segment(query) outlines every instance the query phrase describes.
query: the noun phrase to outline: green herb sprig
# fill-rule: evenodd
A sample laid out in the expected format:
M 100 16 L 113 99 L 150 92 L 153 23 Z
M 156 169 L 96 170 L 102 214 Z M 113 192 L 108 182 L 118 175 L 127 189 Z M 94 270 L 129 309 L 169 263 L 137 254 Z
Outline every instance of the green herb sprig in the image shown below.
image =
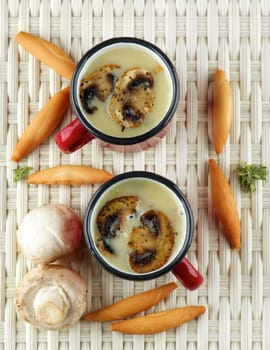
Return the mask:
M 16 169 L 13 170 L 13 179 L 16 184 L 19 181 L 23 180 L 27 178 L 29 174 L 32 169 L 32 167 L 26 166 L 22 167 L 20 167 Z
M 262 165 L 248 164 L 244 162 L 237 167 L 236 172 L 242 189 L 246 192 L 255 192 L 256 190 L 256 182 L 259 180 L 266 180 L 266 177 L 268 173 L 267 168 L 266 166 Z

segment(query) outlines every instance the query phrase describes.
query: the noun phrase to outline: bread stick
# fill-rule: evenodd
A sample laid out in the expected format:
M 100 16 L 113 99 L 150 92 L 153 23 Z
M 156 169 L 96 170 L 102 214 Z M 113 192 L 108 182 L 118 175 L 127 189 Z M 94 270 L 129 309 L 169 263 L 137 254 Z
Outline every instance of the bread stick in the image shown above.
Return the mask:
M 96 311 L 89 313 L 84 316 L 84 320 L 89 321 L 111 321 L 116 320 L 123 319 L 147 309 L 158 303 L 162 300 L 166 298 L 177 286 L 176 282 L 172 282 L 162 286 L 131 296 L 113 304 L 105 307 Z
M 121 332 L 127 334 L 154 334 L 162 332 L 178 326 L 182 324 L 192 320 L 196 318 L 205 312 L 205 306 L 187 306 L 185 307 L 177 308 L 166 311 L 151 314 L 122 321 L 112 323 L 110 326 L 110 330 Z
M 213 127 L 214 145 L 215 151 L 218 155 L 221 153 L 228 137 L 231 125 L 232 117 L 232 97 L 231 88 L 229 83 L 226 78 L 224 70 L 217 70 L 215 76 L 214 92 L 213 109 Z
M 111 178 L 112 174 L 104 170 L 88 166 L 78 165 L 61 165 L 38 171 L 28 176 L 27 182 L 30 184 L 37 184 L 60 185 L 71 185 L 94 184 L 101 184 L 105 182 Z
M 211 196 L 214 209 L 223 227 L 225 235 L 232 249 L 240 249 L 241 245 L 241 230 L 240 221 L 236 205 L 231 188 L 223 172 L 217 163 L 214 159 L 210 159 L 209 161 Z
M 54 95 L 43 107 L 35 116 L 25 130 L 23 134 L 19 140 L 11 157 L 11 160 L 18 162 L 27 155 L 35 148 L 51 135 L 56 128 L 59 124 L 63 117 L 66 110 L 69 105 L 69 86 Z
M 37 36 L 21 31 L 16 35 L 15 39 L 24 49 L 30 53 L 35 57 L 61 75 L 67 78 L 67 79 L 71 79 L 75 68 L 75 63 L 62 49 L 50 42 Z

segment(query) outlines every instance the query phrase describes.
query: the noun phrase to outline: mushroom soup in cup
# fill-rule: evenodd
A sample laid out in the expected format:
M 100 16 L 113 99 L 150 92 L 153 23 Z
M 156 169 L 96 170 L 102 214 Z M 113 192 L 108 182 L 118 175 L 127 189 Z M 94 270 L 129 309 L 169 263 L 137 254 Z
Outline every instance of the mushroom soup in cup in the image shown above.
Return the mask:
M 166 55 L 156 46 L 149 42 L 137 38 L 121 37 L 107 40 L 96 45 L 85 54 L 77 65 L 72 78 L 70 93 L 72 107 L 76 117 L 73 121 L 56 135 L 56 143 L 63 152 L 70 153 L 75 151 L 90 141 L 95 138 L 104 146 L 120 152 L 132 152 L 141 151 L 153 146 L 163 137 L 167 134 L 179 100 L 179 87 L 177 75 L 174 66 Z
M 84 220 L 84 237 L 91 252 L 105 269 L 116 276 L 132 280 L 146 280 L 155 278 L 171 271 L 185 287 L 192 290 L 198 288 L 204 279 L 196 269 L 185 257 L 193 239 L 194 221 L 192 211 L 188 202 L 181 190 L 172 182 L 166 178 L 151 172 L 141 171 L 131 171 L 114 177 L 100 187 L 95 193 L 89 202 Z

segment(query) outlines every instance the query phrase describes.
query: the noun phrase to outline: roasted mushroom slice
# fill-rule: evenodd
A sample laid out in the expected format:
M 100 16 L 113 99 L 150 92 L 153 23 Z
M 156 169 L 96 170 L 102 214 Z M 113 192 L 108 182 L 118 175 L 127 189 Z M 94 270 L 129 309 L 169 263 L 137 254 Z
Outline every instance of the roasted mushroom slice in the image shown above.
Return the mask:
M 106 203 L 101 209 L 97 217 L 96 221 L 99 232 L 102 237 L 113 238 L 117 235 L 117 233 L 123 226 L 124 221 L 127 216 L 135 212 L 138 200 L 137 196 L 123 196 L 111 200 Z
M 110 256 L 114 255 L 114 251 L 112 247 L 110 246 L 109 241 L 109 240 L 103 237 L 99 237 L 96 242 L 97 247 L 100 252 L 105 256 Z
M 89 76 L 85 78 L 81 81 L 80 88 L 80 98 L 85 109 L 90 114 L 94 113 L 97 108 L 96 106 L 93 106 L 93 100 L 96 96 L 100 101 L 104 102 L 109 96 L 112 93 L 114 84 L 116 79 L 112 72 L 116 69 L 121 67 L 119 65 L 113 64 L 108 64 L 101 67 Z
M 76 272 L 59 265 L 41 265 L 27 273 L 17 286 L 15 293 L 15 302 L 17 309 L 22 317 L 25 321 L 40 329 L 55 330 L 66 328 L 71 326 L 80 319 L 86 308 L 86 284 L 83 278 Z
M 139 273 L 149 272 L 157 269 L 163 266 L 167 261 L 171 255 L 175 239 L 175 233 L 172 225 L 169 219 L 162 211 L 154 210 L 149 210 L 142 215 L 141 218 L 142 227 L 137 227 L 132 230 L 129 243 L 129 246 L 132 250 L 129 259 L 130 265 L 133 270 Z
M 109 111 L 114 120 L 124 128 L 130 128 L 139 126 L 145 118 L 146 114 L 152 110 L 154 102 L 154 89 L 153 91 L 154 80 L 152 75 L 149 71 L 142 69 L 136 67 L 128 70 L 121 76 L 118 79 L 115 84 L 113 95 L 110 102 Z
M 138 200 L 137 196 L 124 196 L 122 197 L 116 198 L 109 201 L 102 207 L 97 217 L 96 223 L 99 232 L 99 236 L 97 239 L 97 246 L 99 250 L 105 254 L 113 254 L 113 251 L 109 244 L 109 240 L 116 237 L 120 233 L 123 228 L 127 218 L 135 213 Z
M 143 227 L 133 227 L 132 231 L 130 235 L 130 239 L 128 245 L 128 246 L 134 250 L 138 253 L 143 253 L 146 251 L 150 251 L 154 252 L 156 250 L 157 244 L 157 235 L 151 231 L 147 228 Z
M 130 254 L 130 263 L 132 263 L 132 266 L 136 266 L 137 267 L 132 269 L 138 272 L 142 273 L 147 272 L 154 270 L 159 267 L 154 267 L 151 269 L 144 268 L 144 270 L 142 270 L 142 267 L 148 266 L 154 262 L 155 260 L 156 254 L 156 250 L 149 250 L 145 249 L 145 250 L 141 252 L 135 251 Z M 138 269 L 138 266 L 140 266 L 140 269 Z

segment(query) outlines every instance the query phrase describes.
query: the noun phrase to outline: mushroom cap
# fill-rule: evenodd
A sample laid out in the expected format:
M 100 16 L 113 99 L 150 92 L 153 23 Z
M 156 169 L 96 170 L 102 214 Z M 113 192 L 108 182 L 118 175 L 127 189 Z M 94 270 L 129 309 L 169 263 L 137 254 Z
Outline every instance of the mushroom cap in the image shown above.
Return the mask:
M 24 321 L 25 321 L 40 329 L 55 330 L 66 328 L 71 326 L 79 320 L 84 312 L 86 307 L 86 283 L 79 273 L 65 267 L 58 265 L 48 265 L 40 265 L 27 273 L 17 286 L 15 293 L 15 301 L 16 307 Z
M 48 204 L 33 209 L 24 217 L 17 231 L 17 241 L 21 251 L 26 257 L 34 263 L 49 263 L 71 254 L 80 245 L 82 234 L 82 224 L 81 220 L 74 210 L 63 204 Z

